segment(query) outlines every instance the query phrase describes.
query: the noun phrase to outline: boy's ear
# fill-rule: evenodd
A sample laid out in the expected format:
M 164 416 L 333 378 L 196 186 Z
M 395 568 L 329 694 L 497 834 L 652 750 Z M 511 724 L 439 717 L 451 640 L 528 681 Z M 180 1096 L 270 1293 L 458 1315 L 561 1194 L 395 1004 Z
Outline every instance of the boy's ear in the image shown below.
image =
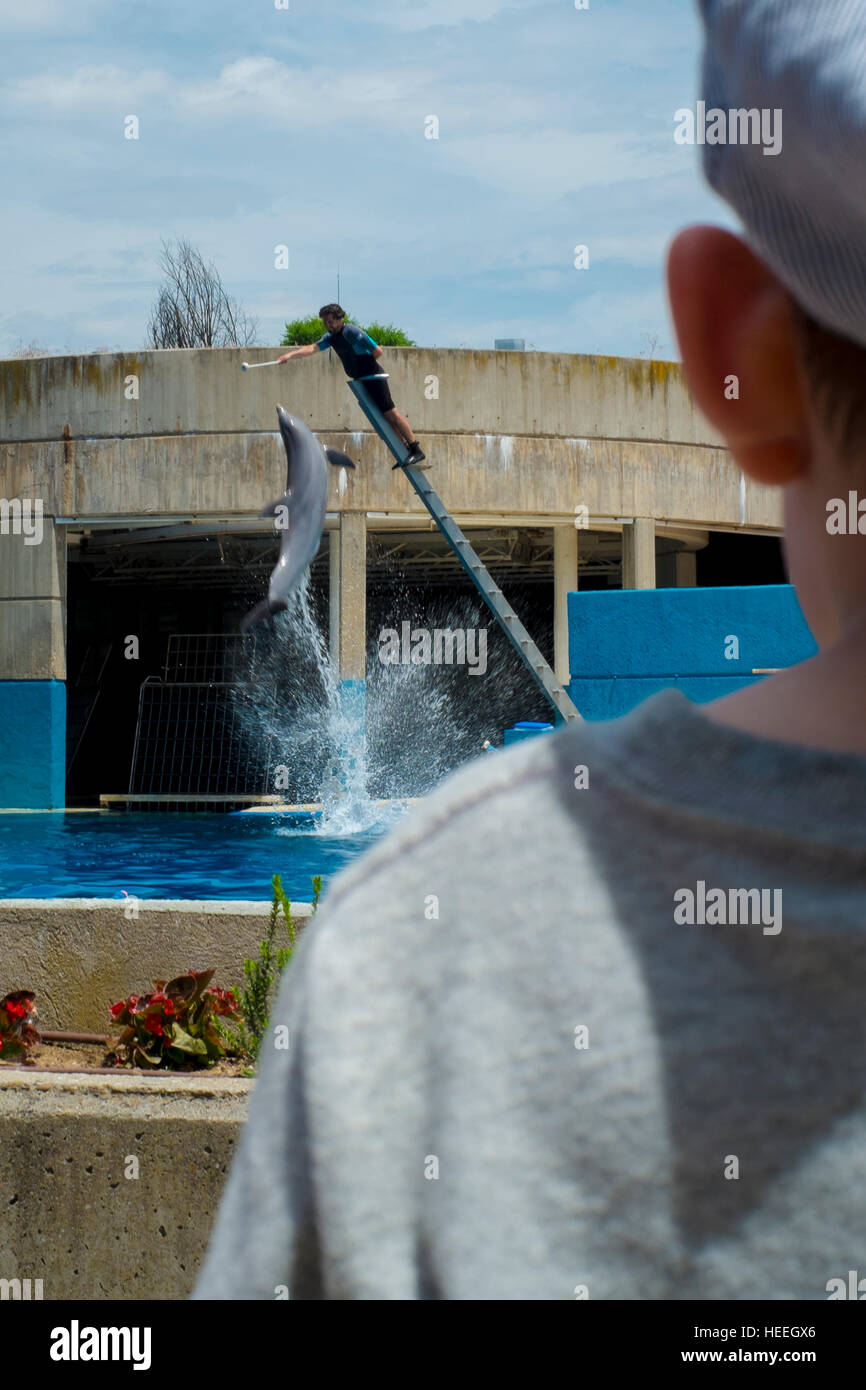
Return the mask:
M 808 470 L 808 434 L 806 389 L 801 370 L 792 305 L 786 290 L 741 238 L 719 227 L 699 226 L 686 229 L 676 237 L 668 252 L 667 275 L 670 301 L 686 379 L 699 408 L 725 438 L 740 468 L 759 482 L 784 486 Z

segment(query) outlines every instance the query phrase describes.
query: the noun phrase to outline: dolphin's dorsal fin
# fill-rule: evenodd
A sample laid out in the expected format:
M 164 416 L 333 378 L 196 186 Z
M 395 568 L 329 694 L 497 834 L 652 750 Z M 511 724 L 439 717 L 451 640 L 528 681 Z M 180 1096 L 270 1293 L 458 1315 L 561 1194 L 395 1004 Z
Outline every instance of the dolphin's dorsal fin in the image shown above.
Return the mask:
M 356 465 L 346 454 L 329 446 L 325 446 L 325 453 L 329 463 L 336 467 L 342 467 L 354 469 Z

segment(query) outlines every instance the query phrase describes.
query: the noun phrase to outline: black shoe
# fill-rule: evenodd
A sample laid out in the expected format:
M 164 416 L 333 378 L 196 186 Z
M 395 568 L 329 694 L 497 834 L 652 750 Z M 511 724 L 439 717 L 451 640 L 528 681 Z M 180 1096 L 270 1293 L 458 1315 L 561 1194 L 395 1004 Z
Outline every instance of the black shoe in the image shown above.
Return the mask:
M 392 471 L 394 471 L 399 467 L 407 467 L 412 466 L 426 469 L 430 467 L 430 463 L 421 463 L 426 457 L 421 449 L 417 440 L 408 446 L 408 451 L 405 459 L 401 462 L 392 466 Z
M 409 451 L 404 466 L 420 466 L 426 456 L 421 449 L 420 445 L 416 439 L 409 447 Z M 430 467 L 429 463 L 424 466 L 429 468 Z

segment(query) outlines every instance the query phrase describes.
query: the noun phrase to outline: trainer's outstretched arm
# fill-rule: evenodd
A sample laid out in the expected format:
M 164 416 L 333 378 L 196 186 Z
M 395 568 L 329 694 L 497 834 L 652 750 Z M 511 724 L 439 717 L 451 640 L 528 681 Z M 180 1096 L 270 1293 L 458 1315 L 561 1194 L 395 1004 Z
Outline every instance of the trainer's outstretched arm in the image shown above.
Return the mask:
M 280 356 L 277 360 L 280 364 L 284 363 L 294 357 L 302 356 L 307 357 L 315 354 L 319 351 L 317 344 L 309 344 L 311 345 L 302 346 Z

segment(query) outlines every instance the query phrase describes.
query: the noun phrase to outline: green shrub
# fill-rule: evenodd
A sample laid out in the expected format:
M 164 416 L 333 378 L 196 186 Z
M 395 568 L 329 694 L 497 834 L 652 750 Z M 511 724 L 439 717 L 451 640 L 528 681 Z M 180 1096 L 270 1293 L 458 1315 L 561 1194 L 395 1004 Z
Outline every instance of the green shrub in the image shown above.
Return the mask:
M 267 1028 L 273 997 L 283 972 L 294 954 L 298 934 L 291 914 L 291 904 L 282 887 L 281 875 L 274 875 L 272 881 L 272 901 L 266 935 L 260 945 L 258 958 L 244 960 L 245 985 L 240 994 L 240 1006 L 243 1022 L 233 1037 L 239 1049 L 253 1062 L 257 1061 Z M 319 875 L 312 878 L 313 892 L 312 906 L 315 913 L 322 890 L 322 880 Z M 288 946 L 277 946 L 276 939 L 281 913 L 288 937 Z
M 298 319 L 286 323 L 280 346 L 304 346 L 314 343 L 324 335 L 325 329 L 321 319 L 317 314 L 306 318 Z
M 317 342 L 326 331 L 321 319 L 316 315 L 298 319 L 286 323 L 280 346 L 304 346 Z M 380 346 L 415 346 L 414 341 L 408 338 L 402 330 L 393 325 L 372 323 L 364 329 Z M 346 322 L 354 322 L 351 315 L 347 315 Z
M 385 325 L 378 323 L 372 323 L 366 327 L 365 331 L 381 346 L 416 346 L 415 342 L 409 338 L 402 330 L 393 325 Z

